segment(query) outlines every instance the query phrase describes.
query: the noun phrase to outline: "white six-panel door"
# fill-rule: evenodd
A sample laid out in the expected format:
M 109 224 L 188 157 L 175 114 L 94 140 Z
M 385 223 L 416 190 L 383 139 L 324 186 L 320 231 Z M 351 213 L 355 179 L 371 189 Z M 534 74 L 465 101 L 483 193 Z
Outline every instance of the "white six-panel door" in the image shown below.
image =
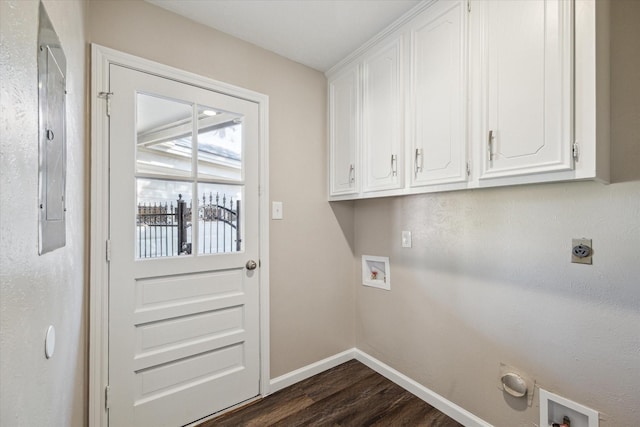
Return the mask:
M 258 272 L 250 262 L 258 262 L 258 107 L 255 103 L 115 65 L 110 65 L 111 112 L 110 121 L 110 222 L 111 257 L 109 268 L 109 426 L 182 426 L 253 397 L 259 394 L 259 341 Z M 185 200 L 182 245 L 176 245 L 178 215 L 171 213 Z

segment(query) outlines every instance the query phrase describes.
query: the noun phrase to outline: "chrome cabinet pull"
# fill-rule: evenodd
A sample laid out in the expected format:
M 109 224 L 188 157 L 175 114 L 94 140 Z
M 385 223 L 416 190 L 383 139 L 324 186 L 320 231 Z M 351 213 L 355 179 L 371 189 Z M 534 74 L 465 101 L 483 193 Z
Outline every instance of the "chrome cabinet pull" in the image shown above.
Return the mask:
M 489 130 L 488 137 L 488 157 L 491 162 L 493 159 L 493 144 L 494 132 L 493 130 Z
M 423 170 L 423 164 L 422 149 L 418 148 L 415 149 L 414 164 L 414 170 L 416 175 L 420 172 L 424 171 Z
M 392 174 L 393 176 L 397 176 L 397 155 L 393 154 L 391 156 L 391 164 Z
M 350 164 L 348 178 L 350 183 L 353 183 L 355 180 L 355 168 L 353 164 Z

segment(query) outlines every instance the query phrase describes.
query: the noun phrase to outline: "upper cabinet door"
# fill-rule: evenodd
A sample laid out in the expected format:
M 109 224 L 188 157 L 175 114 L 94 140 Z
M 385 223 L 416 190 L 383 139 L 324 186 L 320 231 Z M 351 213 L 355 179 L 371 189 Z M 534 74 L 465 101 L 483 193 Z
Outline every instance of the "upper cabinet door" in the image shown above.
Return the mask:
M 462 182 L 467 180 L 466 101 L 467 95 L 466 86 L 466 24 L 467 9 L 466 2 L 440 2 L 413 23 L 410 30 L 411 84 L 408 94 L 411 106 L 411 165 L 413 169 L 411 176 L 411 186 Z
M 481 139 L 485 141 L 485 145 L 480 178 L 489 178 L 568 170 L 573 167 L 572 148 L 572 16 L 573 0 L 539 0 L 517 1 L 488 0 L 475 3 L 485 14 L 483 21 L 485 42 L 483 75 L 484 93 L 484 127 Z
M 402 166 L 403 162 L 402 153 L 403 128 L 401 65 L 401 38 L 395 38 L 386 44 L 373 48 L 372 52 L 362 61 L 363 73 L 363 144 L 362 142 L 364 168 L 363 173 L 364 180 L 363 187 L 364 192 L 402 188 Z
M 359 69 L 357 65 L 347 69 L 328 82 L 329 90 L 329 119 L 330 127 L 329 131 L 330 149 L 330 196 L 356 193 L 358 189 L 356 175 L 358 171 L 357 156 L 359 133 L 358 125 L 359 103 Z

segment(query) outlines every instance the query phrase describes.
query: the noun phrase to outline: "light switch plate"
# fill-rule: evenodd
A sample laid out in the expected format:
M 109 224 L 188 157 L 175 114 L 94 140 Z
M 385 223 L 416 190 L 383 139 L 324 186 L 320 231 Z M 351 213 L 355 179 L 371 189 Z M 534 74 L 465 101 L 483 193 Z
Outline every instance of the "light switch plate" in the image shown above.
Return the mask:
M 412 239 L 411 232 L 409 231 L 402 231 L 402 247 L 405 248 L 411 248 L 412 246 Z
M 283 218 L 283 203 L 279 201 L 273 201 L 272 204 L 272 220 L 282 220 Z

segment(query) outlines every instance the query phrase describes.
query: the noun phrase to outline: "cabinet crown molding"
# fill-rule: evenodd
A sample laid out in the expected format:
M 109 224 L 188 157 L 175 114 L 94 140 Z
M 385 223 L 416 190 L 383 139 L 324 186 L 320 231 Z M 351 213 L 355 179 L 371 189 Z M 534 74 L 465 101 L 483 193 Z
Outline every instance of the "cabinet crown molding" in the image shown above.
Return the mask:
M 346 66 L 352 62 L 357 60 L 362 54 L 370 50 L 373 46 L 382 41 L 396 31 L 400 29 L 406 24 L 438 0 L 424 0 L 415 6 L 373 37 L 340 61 L 323 74 L 328 77 L 343 69 Z

